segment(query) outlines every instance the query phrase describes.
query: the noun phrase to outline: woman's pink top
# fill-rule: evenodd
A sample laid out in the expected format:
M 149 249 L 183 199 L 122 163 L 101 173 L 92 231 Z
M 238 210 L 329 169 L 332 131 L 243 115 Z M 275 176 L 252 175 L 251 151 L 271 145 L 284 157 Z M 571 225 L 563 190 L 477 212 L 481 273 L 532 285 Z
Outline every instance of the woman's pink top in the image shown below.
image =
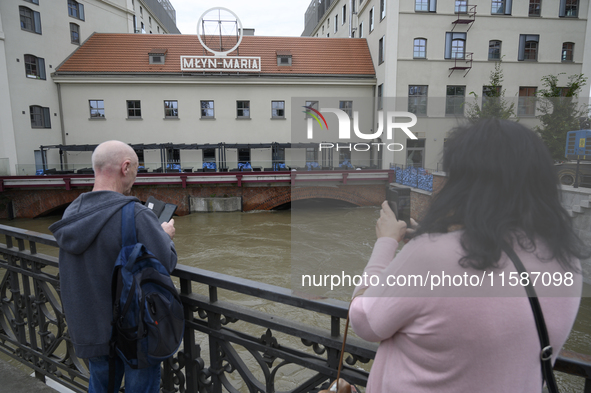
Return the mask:
M 375 275 L 381 279 L 378 285 L 359 285 L 353 294 L 367 287 L 364 294 L 353 299 L 350 311 L 351 325 L 357 335 L 366 340 L 380 343 L 369 377 L 367 393 L 419 392 L 440 393 L 477 392 L 522 393 L 541 392 L 542 384 L 540 357 L 540 344 L 532 311 L 523 286 L 509 286 L 509 274 L 516 271 L 512 262 L 502 253 L 501 269 L 485 272 L 460 266 L 458 262 L 463 252 L 460 242 L 461 230 L 445 234 L 423 235 L 412 240 L 394 257 L 398 244 L 393 238 L 378 238 L 365 271 L 368 276 Z M 546 249 L 539 246 L 534 253 L 515 248 L 528 272 L 540 272 L 539 279 L 548 284 L 550 275 L 556 273 L 551 285 L 545 286 L 538 280 L 536 287 L 554 351 L 553 362 L 568 336 L 578 311 L 582 286 L 581 276 L 575 273 L 572 280 L 557 286 L 559 276 L 564 278 L 566 273 L 555 260 L 542 261 Z M 413 274 L 428 277 L 426 287 L 416 288 L 421 284 L 401 286 L 381 285 L 390 276 L 408 276 Z M 457 288 L 443 288 L 452 292 L 439 292 L 442 286 L 431 288 L 431 284 L 444 274 L 453 277 L 458 275 L 478 286 L 466 286 L 456 277 Z M 484 277 L 482 286 L 477 285 L 476 278 L 470 276 Z M 504 273 L 504 286 L 501 286 L 501 273 Z M 397 282 L 390 277 L 390 283 Z

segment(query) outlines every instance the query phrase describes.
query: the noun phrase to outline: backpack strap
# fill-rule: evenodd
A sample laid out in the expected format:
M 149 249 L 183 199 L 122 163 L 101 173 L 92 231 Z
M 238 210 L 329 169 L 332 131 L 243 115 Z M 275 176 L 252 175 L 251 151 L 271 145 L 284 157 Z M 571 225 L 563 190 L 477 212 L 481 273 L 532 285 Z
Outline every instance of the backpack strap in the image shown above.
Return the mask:
M 134 245 L 137 243 L 137 239 L 135 227 L 135 201 L 131 201 L 122 208 L 122 247 Z

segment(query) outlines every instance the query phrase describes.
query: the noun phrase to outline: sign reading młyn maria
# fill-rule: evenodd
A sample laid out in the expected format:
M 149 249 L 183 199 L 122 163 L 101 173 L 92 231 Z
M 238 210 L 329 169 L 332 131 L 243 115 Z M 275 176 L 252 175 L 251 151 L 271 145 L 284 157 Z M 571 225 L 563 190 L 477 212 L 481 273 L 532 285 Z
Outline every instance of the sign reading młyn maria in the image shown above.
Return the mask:
M 201 44 L 204 48 L 213 54 L 213 56 L 181 56 L 181 71 L 214 71 L 261 72 L 261 58 L 249 56 L 228 56 L 228 54 L 236 50 L 239 46 L 243 37 L 243 30 L 242 25 L 238 17 L 231 11 L 225 8 L 217 7 L 206 11 L 200 18 L 198 22 L 198 37 Z

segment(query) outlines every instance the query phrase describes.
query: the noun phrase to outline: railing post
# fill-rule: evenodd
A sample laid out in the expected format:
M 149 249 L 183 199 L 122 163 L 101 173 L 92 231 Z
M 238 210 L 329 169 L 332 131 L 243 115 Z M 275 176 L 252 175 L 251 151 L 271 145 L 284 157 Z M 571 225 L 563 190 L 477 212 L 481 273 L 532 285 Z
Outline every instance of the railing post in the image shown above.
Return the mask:
M 222 365 L 222 355 L 220 346 L 217 339 L 210 335 L 209 337 L 210 359 L 210 364 L 212 388 L 212 393 L 222 393 L 222 384 L 220 376 L 223 372 Z M 215 330 L 221 330 L 221 315 L 217 313 L 208 312 L 208 327 Z M 209 299 L 211 303 L 217 302 L 218 299 L 217 294 L 217 288 L 213 286 L 209 286 Z
M 193 329 L 186 327 L 185 328 L 183 340 L 184 350 L 183 354 L 185 365 L 186 392 L 198 392 L 198 379 L 197 360 L 201 355 L 194 352 L 198 349 L 195 342 L 195 337 Z M 191 280 L 185 279 L 180 279 L 181 289 L 181 296 L 189 296 L 192 292 Z M 184 315 L 186 323 L 193 319 L 193 313 L 187 305 L 183 305 L 184 311 Z

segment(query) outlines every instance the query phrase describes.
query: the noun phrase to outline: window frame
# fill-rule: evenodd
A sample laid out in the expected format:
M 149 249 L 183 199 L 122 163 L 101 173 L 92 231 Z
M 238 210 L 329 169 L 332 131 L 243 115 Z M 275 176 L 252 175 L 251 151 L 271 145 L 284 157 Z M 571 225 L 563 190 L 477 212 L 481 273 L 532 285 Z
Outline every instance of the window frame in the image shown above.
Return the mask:
M 415 0 L 415 12 L 430 12 L 434 13 L 436 12 L 437 4 L 437 0 Z
M 339 109 L 345 112 L 349 117 L 349 119 L 353 119 L 353 101 L 349 100 L 341 100 L 343 101 L 339 101 Z
M 271 112 L 272 110 L 271 117 L 273 119 L 285 119 L 285 101 L 283 100 L 272 100 L 271 103 Z M 281 107 L 275 107 L 275 104 L 281 104 Z M 279 110 L 283 114 L 278 114 L 280 113 Z
M 569 63 L 574 62 L 574 51 L 575 43 L 571 42 L 564 42 L 562 46 L 561 57 L 561 62 L 564 62 Z M 570 51 L 570 57 L 568 54 Z M 569 45 L 571 47 L 569 48 L 568 48 Z M 567 46 L 567 47 L 566 49 L 565 46 Z
M 71 43 L 74 44 L 80 45 L 80 27 L 78 24 L 74 23 L 70 23 L 70 33 Z M 74 37 L 74 34 L 77 34 L 77 38 L 75 41 Z M 77 30 L 78 31 L 74 31 L 74 26 Z
M 142 119 L 141 112 L 141 100 L 126 100 L 127 119 L 138 120 L 138 119 Z M 134 106 L 130 107 L 130 105 L 131 104 Z M 134 113 L 131 116 L 130 113 Z
M 42 34 L 41 22 L 40 13 L 29 8 L 24 6 L 19 6 L 19 22 L 22 30 L 27 31 L 38 34 Z M 23 18 L 25 20 L 23 23 Z
M 215 104 L 214 100 L 200 100 L 200 109 L 201 119 L 215 119 Z M 207 103 L 208 106 L 206 107 L 203 106 L 204 103 Z M 208 114 L 211 113 L 211 115 Z
M 466 55 L 466 49 L 467 33 L 463 32 L 446 32 L 445 41 L 445 46 L 444 51 L 445 49 L 444 58 L 447 59 L 465 59 Z M 459 42 L 463 42 L 463 46 L 462 57 L 459 57 L 456 55 L 453 54 L 458 52 L 454 52 L 454 42 Z
M 428 108 L 428 85 L 408 85 L 408 112 L 413 113 L 418 117 L 426 117 Z M 420 110 L 413 111 L 413 109 L 424 108 L 424 110 Z M 419 94 L 423 91 L 424 89 L 424 94 Z
M 305 101 L 305 105 L 306 107 L 310 107 L 314 109 L 319 110 L 319 101 Z M 303 112 L 305 113 L 305 119 L 312 118 L 312 117 L 309 113 L 311 112 L 307 110 Z
M 25 54 L 24 57 L 25 70 L 25 74 L 27 78 L 35 79 L 46 80 L 45 62 L 44 59 L 30 54 Z M 35 70 L 32 69 L 35 68 Z
M 51 129 L 51 121 L 49 109 L 48 107 L 43 107 L 39 105 L 30 105 L 29 108 L 30 118 L 31 124 L 31 128 L 36 129 Z
M 104 100 L 93 99 L 90 99 L 89 102 L 90 120 L 96 119 L 105 119 L 105 113 Z M 96 107 L 93 107 L 93 102 L 96 103 Z M 100 114 L 98 115 L 92 114 L 94 113 L 92 112 Z
M 520 86 L 518 96 L 517 115 L 524 117 L 535 117 L 536 105 L 536 99 L 537 87 L 531 86 Z M 522 91 L 524 91 L 528 94 L 525 95 L 521 95 Z
M 541 6 L 542 0 L 529 0 L 528 12 L 528 16 L 531 17 L 541 17 Z M 534 10 L 534 12 L 531 11 Z
M 491 15 L 511 15 L 512 13 L 512 1 L 514 0 L 491 0 Z M 498 4 L 497 8 L 495 13 L 494 9 L 495 11 L 494 5 Z
M 334 29 L 334 33 L 337 33 L 338 31 L 338 14 L 336 14 L 335 17 Z
M 164 106 L 164 118 L 167 119 L 177 119 L 179 118 L 178 113 L 178 100 L 163 100 Z M 172 106 L 167 107 L 167 103 Z
M 378 64 L 380 64 L 384 63 L 385 59 L 385 35 L 381 37 L 378 42 Z
M 422 37 L 418 37 L 414 39 L 413 40 L 413 59 L 425 59 L 428 57 L 426 56 L 427 50 L 427 39 Z M 423 50 L 424 56 L 419 56 L 415 55 L 418 53 L 420 55 L 421 52 L 420 49 L 421 48 L 425 49 Z M 417 43 L 417 41 L 423 41 L 424 45 L 420 46 L 421 42 Z M 417 49 L 417 48 L 419 48 L 418 52 Z
M 382 21 L 386 16 L 386 4 L 385 0 L 380 0 L 380 21 Z
M 343 5 L 342 10 L 342 24 L 343 26 L 346 22 L 346 5 L 347 4 Z
M 570 18 L 578 18 L 579 8 L 580 10 L 580 4 L 579 0 L 560 0 L 559 11 L 559 17 Z
M 369 11 L 369 33 L 371 34 L 373 31 L 375 27 L 375 24 L 374 19 L 375 21 L 374 8 L 376 7 L 372 7 Z
M 250 100 L 237 100 L 236 103 L 236 118 L 239 119 L 251 119 L 250 112 Z M 246 115 L 244 114 L 246 111 Z M 242 113 L 242 115 L 239 114 Z
M 499 61 L 501 60 L 502 52 L 502 41 L 500 40 L 490 40 L 489 43 L 488 56 L 488 60 L 491 61 Z M 491 51 L 493 51 L 497 49 L 497 48 L 492 48 L 491 45 L 493 43 L 498 43 L 498 53 L 498 57 L 492 57 L 491 55 Z
M 383 108 L 383 95 L 384 85 L 383 83 L 379 85 L 378 84 L 376 92 L 377 100 L 377 106 L 378 110 L 382 110 Z
M 525 61 L 534 62 L 538 61 L 539 47 L 539 35 L 531 34 L 520 34 L 519 43 L 518 61 Z M 534 53 L 534 58 L 530 58 L 532 53 Z M 535 43 L 535 48 L 533 47 L 533 43 Z
M 67 1 L 68 9 L 68 15 L 73 18 L 83 21 L 85 21 L 84 9 L 84 5 L 80 3 L 75 0 L 69 0 Z
M 465 117 L 464 108 L 466 89 L 466 85 L 447 85 L 446 88 L 446 101 L 445 114 L 446 116 Z M 462 94 L 449 94 L 450 89 L 454 89 L 454 92 L 457 92 L 460 87 L 462 90 Z M 459 99 L 461 96 L 461 100 Z
M 457 14 L 467 14 L 468 10 L 468 0 L 455 0 L 454 5 L 454 13 Z

